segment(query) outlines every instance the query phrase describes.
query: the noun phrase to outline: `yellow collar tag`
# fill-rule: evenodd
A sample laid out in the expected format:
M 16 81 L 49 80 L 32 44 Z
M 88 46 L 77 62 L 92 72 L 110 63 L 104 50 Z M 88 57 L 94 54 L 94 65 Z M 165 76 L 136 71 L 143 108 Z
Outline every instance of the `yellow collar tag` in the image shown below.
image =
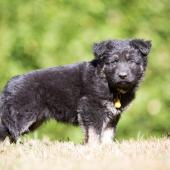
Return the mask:
M 114 100 L 114 104 L 117 109 L 121 107 L 121 103 L 119 98 L 117 98 Z

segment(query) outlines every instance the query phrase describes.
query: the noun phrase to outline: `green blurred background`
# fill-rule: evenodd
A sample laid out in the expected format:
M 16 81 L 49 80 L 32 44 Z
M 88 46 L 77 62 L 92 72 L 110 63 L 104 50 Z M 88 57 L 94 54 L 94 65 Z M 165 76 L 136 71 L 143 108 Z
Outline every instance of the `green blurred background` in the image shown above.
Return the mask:
M 113 0 L 104 1 L 100 0 L 7 0 L 0 0 L 0 84 L 1 90 L 9 78 L 15 75 L 22 74 L 34 69 L 37 69 L 78 62 L 86 60 L 90 60 L 93 58 L 91 45 L 95 42 L 107 39 L 111 39 L 142 38 L 152 40 L 153 46 L 149 59 L 148 69 L 143 83 L 138 92 L 135 100 L 127 112 L 124 113 L 118 125 L 117 134 L 117 139 L 121 139 L 155 136 L 165 136 L 170 130 L 170 37 L 170 1 L 168 0 Z M 47 137 L 52 140 L 56 139 L 63 140 L 71 140 L 79 143 L 82 139 L 82 133 L 79 127 L 74 127 L 70 125 L 66 125 L 53 121 L 46 123 L 28 137 L 39 138 Z

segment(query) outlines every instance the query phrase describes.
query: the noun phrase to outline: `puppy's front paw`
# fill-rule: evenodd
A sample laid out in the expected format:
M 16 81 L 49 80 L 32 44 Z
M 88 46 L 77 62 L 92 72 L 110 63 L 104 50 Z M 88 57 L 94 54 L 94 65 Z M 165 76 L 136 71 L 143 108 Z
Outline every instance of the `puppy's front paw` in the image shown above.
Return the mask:
M 104 130 L 102 134 L 101 141 L 102 144 L 112 144 L 113 143 L 114 129 L 112 128 L 108 128 Z

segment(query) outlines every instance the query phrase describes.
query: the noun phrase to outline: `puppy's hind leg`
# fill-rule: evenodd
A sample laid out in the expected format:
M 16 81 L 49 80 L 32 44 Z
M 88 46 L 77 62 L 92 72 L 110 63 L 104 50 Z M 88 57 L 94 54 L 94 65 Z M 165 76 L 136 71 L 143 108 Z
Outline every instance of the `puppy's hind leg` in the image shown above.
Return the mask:
M 29 132 L 31 127 L 37 122 L 40 122 L 40 120 L 43 120 L 43 115 L 37 113 L 40 113 L 36 110 L 32 109 L 31 111 L 23 109 L 22 109 L 18 111 L 14 109 L 9 109 L 13 111 L 9 112 L 7 113 L 9 114 L 4 114 L 3 119 L 4 122 L 6 127 L 7 127 L 10 135 L 10 138 L 11 142 L 15 142 L 15 144 L 17 140 L 20 135 L 24 134 Z
M 3 124 L 0 118 L 0 141 L 4 141 L 5 139 L 9 134 L 7 129 Z
M 13 119 L 12 120 L 10 116 L 7 115 L 9 114 L 4 114 L 6 115 L 2 117 L 2 119 L 6 128 L 8 129 L 8 135 L 11 143 L 16 143 L 19 136 L 19 132 L 15 122 Z

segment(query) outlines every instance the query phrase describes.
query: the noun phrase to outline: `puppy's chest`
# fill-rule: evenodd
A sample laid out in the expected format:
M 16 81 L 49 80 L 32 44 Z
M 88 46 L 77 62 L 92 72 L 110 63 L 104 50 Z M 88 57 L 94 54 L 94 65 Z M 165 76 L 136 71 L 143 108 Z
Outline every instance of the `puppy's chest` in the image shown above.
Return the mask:
M 115 116 L 121 113 L 121 111 L 122 113 L 121 108 L 116 108 L 115 105 L 114 101 L 104 101 L 103 104 L 106 110 L 106 114 L 111 118 L 114 116 Z

